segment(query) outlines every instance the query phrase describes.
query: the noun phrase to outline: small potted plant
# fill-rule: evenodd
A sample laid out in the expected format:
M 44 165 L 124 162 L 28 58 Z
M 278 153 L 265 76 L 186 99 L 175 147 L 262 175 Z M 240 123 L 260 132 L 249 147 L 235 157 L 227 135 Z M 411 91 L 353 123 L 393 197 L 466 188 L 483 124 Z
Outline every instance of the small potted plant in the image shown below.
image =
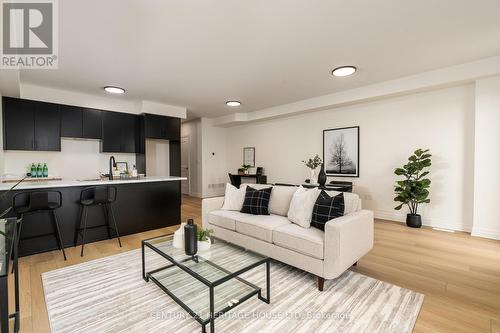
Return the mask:
M 210 248 L 211 244 L 211 241 L 210 237 L 214 230 L 210 229 L 205 229 L 201 227 L 197 230 L 198 250 L 201 251 L 206 250 Z
M 242 170 L 243 168 L 244 174 L 248 174 L 249 172 L 249 170 L 251 166 L 246 164 L 243 164 L 241 167 Z
M 310 170 L 311 173 L 310 182 L 314 184 L 317 182 L 317 178 L 316 169 L 322 164 L 322 160 L 317 154 L 312 158 L 310 158 L 302 161 Z
M 422 224 L 421 215 L 418 214 L 418 208 L 419 204 L 430 202 L 429 196 L 430 192 L 429 191 L 431 180 L 425 177 L 430 173 L 426 169 L 431 166 L 431 155 L 428 150 L 417 149 L 408 159 L 408 162 L 400 168 L 395 169 L 395 174 L 404 177 L 404 179 L 396 182 L 395 190 L 396 196 L 394 200 L 401 203 L 394 209 L 399 210 L 405 205 L 408 205 L 409 210 L 406 221 L 407 226 L 415 228 L 420 228 Z

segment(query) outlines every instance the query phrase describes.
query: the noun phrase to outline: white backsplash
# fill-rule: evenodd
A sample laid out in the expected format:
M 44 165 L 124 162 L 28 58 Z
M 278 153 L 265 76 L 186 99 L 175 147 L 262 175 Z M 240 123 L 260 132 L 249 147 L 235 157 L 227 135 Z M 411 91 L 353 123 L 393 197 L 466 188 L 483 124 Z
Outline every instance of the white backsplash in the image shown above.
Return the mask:
M 49 175 L 54 176 L 58 176 L 68 180 L 94 178 L 99 176 L 99 173 L 108 173 L 109 169 L 109 157 L 114 156 L 117 162 L 128 162 L 130 170 L 135 164 L 135 154 L 109 153 L 100 153 L 100 140 L 95 140 L 73 139 L 61 138 L 61 152 L 10 151 L 3 151 L 4 165 L 4 173 L 19 175 L 26 173 L 27 167 L 33 163 L 47 163 L 49 170 Z

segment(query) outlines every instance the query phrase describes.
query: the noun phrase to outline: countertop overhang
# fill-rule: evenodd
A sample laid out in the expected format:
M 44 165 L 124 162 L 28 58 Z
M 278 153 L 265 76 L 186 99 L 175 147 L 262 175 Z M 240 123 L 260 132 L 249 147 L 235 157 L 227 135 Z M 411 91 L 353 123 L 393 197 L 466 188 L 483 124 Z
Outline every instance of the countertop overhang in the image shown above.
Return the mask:
M 109 185 L 131 184 L 136 183 L 161 182 L 172 181 L 178 181 L 187 180 L 187 177 L 181 177 L 169 176 L 165 177 L 155 176 L 149 177 L 143 177 L 139 179 L 101 180 L 68 180 L 54 181 L 27 183 L 21 183 L 14 189 L 17 190 L 40 189 L 47 188 L 74 187 L 84 186 Z M 0 191 L 4 191 L 9 189 L 15 184 L 11 183 L 0 183 Z

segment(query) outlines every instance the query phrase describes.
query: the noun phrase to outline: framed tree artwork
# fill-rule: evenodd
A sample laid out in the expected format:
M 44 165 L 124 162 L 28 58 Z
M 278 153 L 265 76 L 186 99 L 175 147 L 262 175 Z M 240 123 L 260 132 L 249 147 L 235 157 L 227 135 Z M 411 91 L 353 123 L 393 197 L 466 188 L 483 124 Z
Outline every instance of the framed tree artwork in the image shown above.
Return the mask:
M 323 131 L 323 158 L 326 176 L 345 177 L 359 177 L 359 126 L 354 127 L 349 127 L 333 129 L 328 129 Z

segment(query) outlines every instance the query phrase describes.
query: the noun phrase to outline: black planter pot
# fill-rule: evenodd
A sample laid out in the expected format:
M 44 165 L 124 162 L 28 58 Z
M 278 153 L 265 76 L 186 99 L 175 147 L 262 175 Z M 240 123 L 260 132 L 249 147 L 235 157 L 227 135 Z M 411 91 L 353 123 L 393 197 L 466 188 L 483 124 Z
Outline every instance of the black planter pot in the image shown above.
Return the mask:
M 407 214 L 406 223 L 408 227 L 416 228 L 420 228 L 422 226 L 422 222 L 421 215 L 417 214 Z
M 324 188 L 327 180 L 327 177 L 324 170 L 324 164 L 321 164 L 321 168 L 318 177 L 318 183 L 320 188 Z

